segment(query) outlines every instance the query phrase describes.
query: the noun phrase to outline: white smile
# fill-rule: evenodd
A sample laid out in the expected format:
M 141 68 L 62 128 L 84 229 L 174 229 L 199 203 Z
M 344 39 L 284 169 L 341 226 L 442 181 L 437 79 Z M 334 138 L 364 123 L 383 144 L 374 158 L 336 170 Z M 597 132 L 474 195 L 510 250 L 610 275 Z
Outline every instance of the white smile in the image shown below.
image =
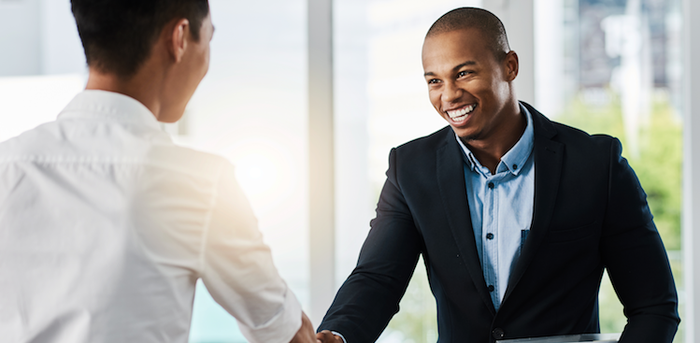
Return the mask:
M 476 108 L 476 104 L 472 104 L 464 107 L 460 109 L 452 111 L 446 111 L 446 112 L 452 120 L 456 120 L 457 121 L 463 119 Z

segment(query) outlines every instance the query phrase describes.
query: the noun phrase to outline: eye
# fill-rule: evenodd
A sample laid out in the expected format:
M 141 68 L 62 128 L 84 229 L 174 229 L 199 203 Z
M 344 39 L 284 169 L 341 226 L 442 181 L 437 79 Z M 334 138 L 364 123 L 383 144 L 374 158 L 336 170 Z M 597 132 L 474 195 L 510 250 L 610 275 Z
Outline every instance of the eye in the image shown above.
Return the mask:
M 472 71 L 466 70 L 464 71 L 457 72 L 459 73 L 457 75 L 459 78 L 464 77 L 472 73 Z
M 430 79 L 426 82 L 428 82 L 428 84 L 436 84 L 440 82 L 440 80 L 438 79 Z

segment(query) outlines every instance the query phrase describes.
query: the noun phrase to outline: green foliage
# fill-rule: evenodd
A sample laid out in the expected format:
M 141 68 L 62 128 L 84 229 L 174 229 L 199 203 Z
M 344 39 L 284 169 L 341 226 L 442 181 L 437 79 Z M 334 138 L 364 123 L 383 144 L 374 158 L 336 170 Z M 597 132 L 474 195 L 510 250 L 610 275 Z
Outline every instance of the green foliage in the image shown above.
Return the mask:
M 400 310 L 389 323 L 388 330 L 402 333 L 403 343 L 414 343 L 433 342 L 437 341 L 437 312 L 434 298 L 432 294 L 427 280 L 427 276 L 422 257 L 419 261 L 408 288 L 400 304 Z
M 631 162 L 648 196 L 647 200 L 655 217 L 655 222 L 659 231 L 668 250 L 681 250 L 681 207 L 682 141 L 682 125 L 667 103 L 656 103 L 650 125 L 642 132 L 644 139 L 642 146 L 640 158 Z

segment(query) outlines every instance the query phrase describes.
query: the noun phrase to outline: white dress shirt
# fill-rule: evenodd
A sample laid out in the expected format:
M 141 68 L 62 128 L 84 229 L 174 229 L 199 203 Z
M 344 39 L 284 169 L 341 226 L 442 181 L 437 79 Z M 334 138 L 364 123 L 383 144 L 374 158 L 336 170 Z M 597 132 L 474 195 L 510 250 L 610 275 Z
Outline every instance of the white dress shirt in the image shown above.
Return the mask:
M 289 342 L 301 324 L 301 307 L 293 293 L 279 275 L 273 263 L 269 249 L 263 242 L 250 206 L 235 179 L 232 166 L 223 158 L 174 145 L 167 134 L 162 132 L 153 114 L 137 100 L 115 93 L 90 90 L 81 93 L 64 109 L 57 119 L 0 144 L 0 342 L 48 342 L 187 342 L 196 280 L 201 278 L 214 299 L 237 319 L 242 333 L 250 342 Z

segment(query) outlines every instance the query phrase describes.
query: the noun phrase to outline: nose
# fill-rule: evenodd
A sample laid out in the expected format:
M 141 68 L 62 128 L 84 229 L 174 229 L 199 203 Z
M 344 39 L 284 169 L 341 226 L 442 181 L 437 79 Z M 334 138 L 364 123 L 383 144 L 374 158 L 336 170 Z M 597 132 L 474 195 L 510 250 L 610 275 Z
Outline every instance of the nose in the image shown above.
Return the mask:
M 454 101 L 460 98 L 462 94 L 462 90 L 458 87 L 456 86 L 454 82 L 448 81 L 446 81 L 444 86 L 441 98 L 442 101 L 445 102 L 449 103 Z

